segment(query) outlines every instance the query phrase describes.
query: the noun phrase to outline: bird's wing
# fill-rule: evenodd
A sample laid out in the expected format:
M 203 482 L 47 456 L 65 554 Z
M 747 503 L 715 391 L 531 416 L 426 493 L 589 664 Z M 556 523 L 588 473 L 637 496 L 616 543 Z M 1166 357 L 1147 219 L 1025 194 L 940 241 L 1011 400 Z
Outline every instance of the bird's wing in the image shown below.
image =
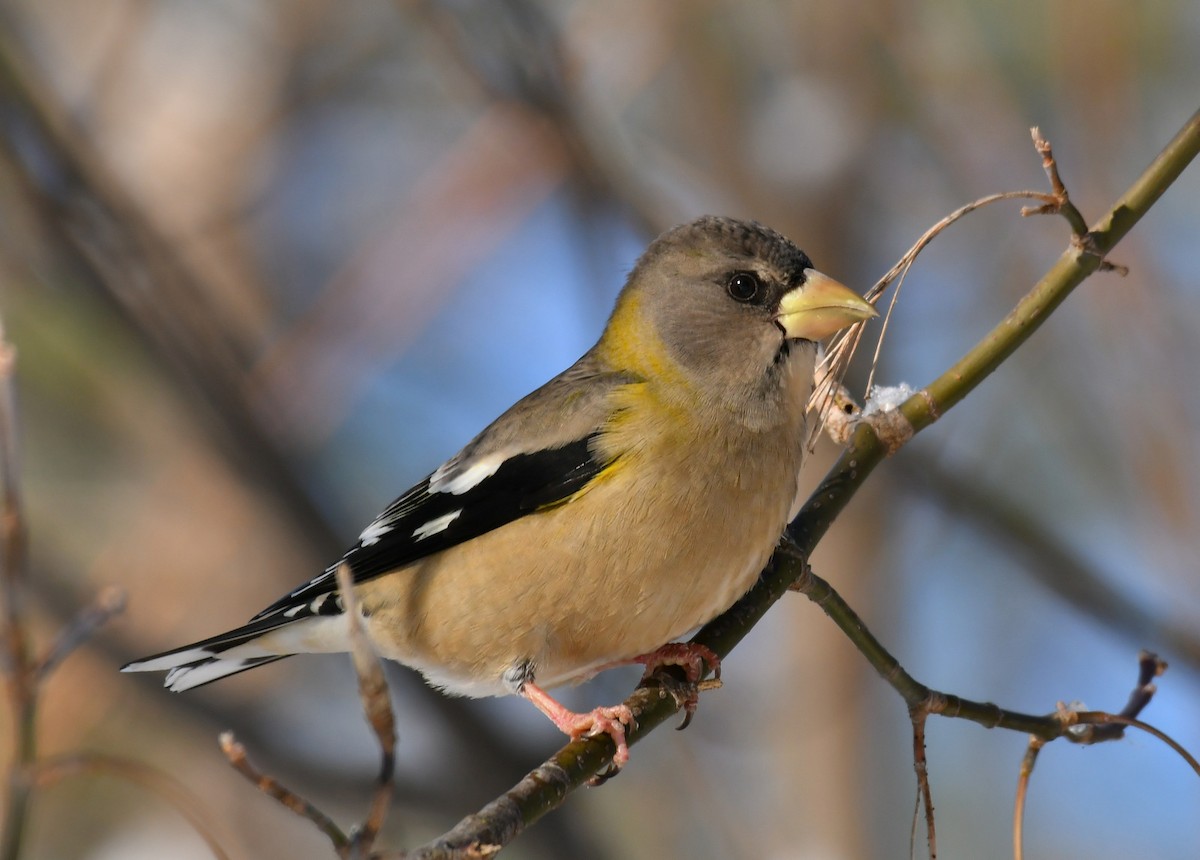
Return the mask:
M 281 616 L 287 619 L 340 613 L 335 572 L 342 560 L 350 565 L 355 582 L 363 582 L 466 541 L 519 518 L 564 503 L 613 463 L 595 452 L 593 442 L 607 421 L 607 392 L 628 381 L 621 376 L 588 373 L 578 365 L 519 402 L 459 453 L 394 501 L 362 531 L 358 541 L 339 562 L 258 613 L 251 621 Z

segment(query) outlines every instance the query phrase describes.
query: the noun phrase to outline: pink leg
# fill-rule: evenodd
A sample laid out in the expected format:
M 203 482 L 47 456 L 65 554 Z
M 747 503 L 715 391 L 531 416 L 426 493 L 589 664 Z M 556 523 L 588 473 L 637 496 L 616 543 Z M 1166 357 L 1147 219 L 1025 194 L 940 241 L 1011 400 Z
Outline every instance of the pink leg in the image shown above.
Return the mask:
M 626 737 L 626 726 L 636 726 L 632 712 L 626 705 L 599 707 L 588 713 L 578 713 L 569 710 L 534 683 L 526 682 L 521 688 L 520 693 L 546 715 L 558 729 L 574 740 L 587 736 L 607 734 L 612 738 L 616 749 L 612 762 L 614 769 L 618 770 L 629 761 L 629 753 Z

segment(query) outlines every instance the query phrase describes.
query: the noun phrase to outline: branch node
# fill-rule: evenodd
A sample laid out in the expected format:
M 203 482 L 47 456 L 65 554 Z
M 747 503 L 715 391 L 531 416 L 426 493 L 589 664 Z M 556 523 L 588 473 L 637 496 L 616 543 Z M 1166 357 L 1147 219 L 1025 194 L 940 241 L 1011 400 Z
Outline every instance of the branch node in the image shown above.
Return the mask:
M 870 393 L 859 420 L 867 423 L 884 446 L 887 456 L 891 455 L 911 439 L 916 431 L 912 424 L 900 409 L 901 405 L 918 392 L 904 382 L 894 386 L 876 386 Z M 926 391 L 923 397 L 932 409 L 933 404 L 929 395 Z

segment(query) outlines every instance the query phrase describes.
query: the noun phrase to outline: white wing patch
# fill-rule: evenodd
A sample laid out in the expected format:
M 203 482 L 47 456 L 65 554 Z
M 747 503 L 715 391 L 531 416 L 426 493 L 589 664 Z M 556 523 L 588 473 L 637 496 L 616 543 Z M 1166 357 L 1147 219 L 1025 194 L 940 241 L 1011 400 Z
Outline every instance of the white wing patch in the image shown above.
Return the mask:
M 463 513 L 462 509 L 458 509 L 444 515 L 431 520 L 418 527 L 413 533 L 413 538 L 418 541 L 429 537 L 445 530 Z
M 359 537 L 360 545 L 366 547 L 378 543 L 381 537 L 392 530 L 394 520 L 386 517 L 380 517 L 370 523 L 361 533 Z
M 437 469 L 429 479 L 429 492 L 447 493 L 458 495 L 465 493 L 496 472 L 507 458 L 498 454 L 481 459 L 462 471 L 457 471 L 458 464 L 453 460 L 448 462 Z

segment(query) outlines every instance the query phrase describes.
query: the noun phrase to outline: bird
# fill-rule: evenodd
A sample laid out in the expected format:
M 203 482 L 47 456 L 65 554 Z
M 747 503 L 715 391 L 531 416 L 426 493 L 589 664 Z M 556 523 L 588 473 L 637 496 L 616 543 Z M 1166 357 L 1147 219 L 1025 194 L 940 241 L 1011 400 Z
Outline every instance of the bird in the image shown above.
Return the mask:
M 606 734 L 613 740 L 615 769 L 629 760 L 626 734 L 635 718 L 624 704 L 574 713 L 546 692 L 622 664 L 681 665 L 692 682 L 720 663 L 708 648 L 674 641 L 728 609 L 753 586 L 800 503 L 798 480 L 806 449 L 807 412 L 821 339 L 877 315 L 871 303 L 815 268 L 807 255 L 785 236 L 757 222 L 707 215 L 667 231 L 651 242 L 632 269 L 600 338 L 576 363 L 513 405 L 456 454 L 381 511 L 339 561 L 229 632 L 127 664 L 122 672 L 167 671 L 165 687 L 179 692 L 295 654 L 350 651 L 349 626 L 335 577 L 339 564 L 349 565 L 362 626 L 378 654 L 419 671 L 430 684 L 449 694 L 476 697 L 518 695 L 530 701 L 570 738 Z

